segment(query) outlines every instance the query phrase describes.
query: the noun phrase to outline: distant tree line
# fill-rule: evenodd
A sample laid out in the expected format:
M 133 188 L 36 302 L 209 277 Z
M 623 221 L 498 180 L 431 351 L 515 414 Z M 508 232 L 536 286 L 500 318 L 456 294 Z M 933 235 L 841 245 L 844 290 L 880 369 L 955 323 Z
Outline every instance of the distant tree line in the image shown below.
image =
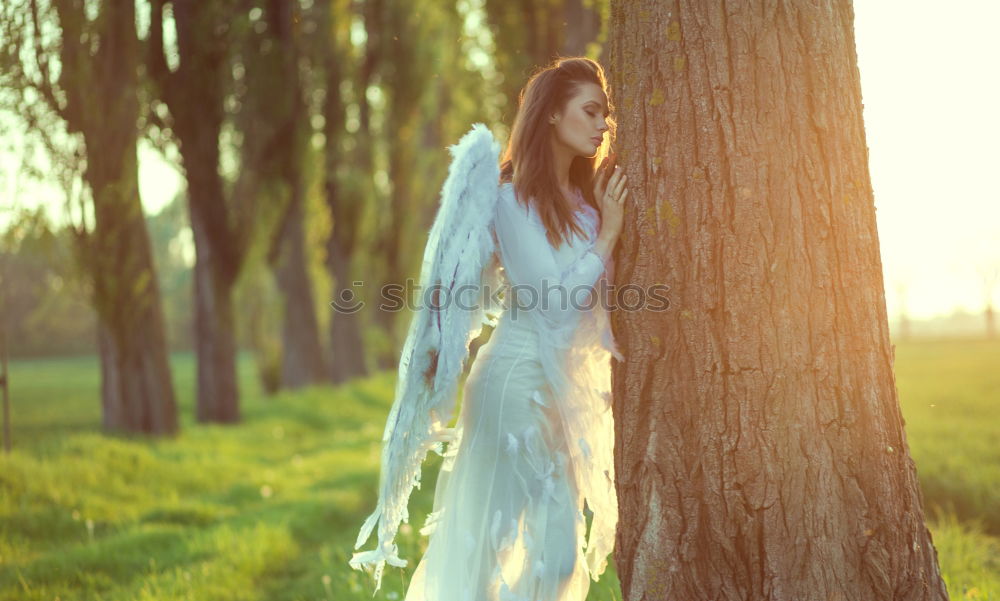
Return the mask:
M 257 0 L 12 0 L 0 6 L 0 109 L 25 142 L 23 174 L 65 191 L 66 224 L 48 222 L 41 211 L 21 209 L 11 215 L 2 241 L 10 350 L 15 356 L 97 352 L 101 359 L 104 426 L 108 429 L 167 434 L 177 431 L 176 405 L 167 352 L 192 349 L 197 357 L 196 410 L 198 421 L 228 423 L 240 421 L 235 356 L 240 347 L 253 351 L 261 380 L 269 391 L 344 380 L 395 366 L 407 321 L 402 313 L 376 310 L 378 289 L 418 276 L 422 250 L 447 168 L 447 145 L 455 143 L 475 120 L 502 129 L 513 115 L 518 90 L 532 69 L 562 54 L 600 57 L 608 8 L 607 0 L 483 4 L 429 0 L 341 0 L 288 2 Z M 139 147 L 147 144 L 175 163 L 186 182 L 181 196 L 155 216 L 144 213 L 138 179 Z M 355 314 L 334 314 L 328 305 L 335 293 L 357 281 L 367 309 Z M 38 150 L 45 156 L 46 169 L 31 159 Z

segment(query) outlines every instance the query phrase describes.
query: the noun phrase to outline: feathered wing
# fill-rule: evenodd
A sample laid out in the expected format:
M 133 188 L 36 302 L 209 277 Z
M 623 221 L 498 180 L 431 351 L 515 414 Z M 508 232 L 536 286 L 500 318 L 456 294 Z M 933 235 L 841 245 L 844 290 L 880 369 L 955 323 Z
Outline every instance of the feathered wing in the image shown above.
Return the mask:
M 454 439 L 454 429 L 446 427 L 455 409 L 458 381 L 469 352 L 469 343 L 478 336 L 487 316 L 483 296 L 483 272 L 489 268 L 496 246 L 490 229 L 498 196 L 500 146 L 484 123 L 475 123 L 457 144 L 449 147 L 452 159 L 442 191 L 440 206 L 426 244 L 420 278 L 420 296 L 400 358 L 395 397 L 384 431 L 378 501 L 375 509 L 362 526 L 354 549 L 362 547 L 378 523 L 378 546 L 373 550 L 355 553 L 349 563 L 355 569 L 373 565 L 377 592 L 385 563 L 404 568 L 407 560 L 399 559 L 394 539 L 400 523 L 408 520 L 408 501 L 413 487 L 420 485 L 421 465 L 429 449 L 440 453 L 440 443 Z

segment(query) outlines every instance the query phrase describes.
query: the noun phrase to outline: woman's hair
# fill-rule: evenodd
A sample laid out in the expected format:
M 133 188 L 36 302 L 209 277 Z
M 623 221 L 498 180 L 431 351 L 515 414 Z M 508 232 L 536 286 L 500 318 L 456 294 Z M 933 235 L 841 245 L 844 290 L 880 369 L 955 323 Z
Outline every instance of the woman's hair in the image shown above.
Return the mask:
M 608 100 L 609 120 L 609 138 L 604 140 L 593 158 L 578 156 L 572 160 L 569 171 L 569 183 L 581 190 L 586 203 L 600 211 L 592 189 L 592 180 L 595 168 L 608 153 L 615 136 L 616 126 L 612 116 L 614 108 L 608 93 L 604 70 L 597 62 L 585 57 L 558 58 L 548 65 L 535 71 L 519 94 L 518 109 L 500 165 L 500 183 L 513 182 L 517 198 L 527 206 L 528 199 L 534 199 L 535 208 L 547 232 L 547 238 L 554 247 L 558 247 L 572 229 L 583 237 L 584 233 L 573 217 L 573 208 L 560 191 L 554 166 L 554 160 L 550 138 L 555 133 L 548 120 L 551 114 L 565 110 L 568 101 L 576 95 L 581 84 L 590 82 L 600 86 Z

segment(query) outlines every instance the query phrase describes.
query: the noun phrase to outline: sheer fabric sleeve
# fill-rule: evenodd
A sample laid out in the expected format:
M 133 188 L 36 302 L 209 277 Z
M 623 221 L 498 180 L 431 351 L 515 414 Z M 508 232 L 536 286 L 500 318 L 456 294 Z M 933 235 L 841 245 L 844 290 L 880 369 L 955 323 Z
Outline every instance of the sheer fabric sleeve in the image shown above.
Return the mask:
M 579 315 L 593 305 L 593 300 L 589 298 L 596 282 L 606 268 L 604 260 L 594 249 L 592 244 L 574 261 L 564 269 L 560 269 L 542 223 L 536 214 L 516 201 L 512 185 L 503 185 L 497 204 L 497 212 L 494 224 L 500 255 L 512 289 L 511 311 L 528 311 L 539 318 L 552 329 L 563 329 L 579 319 Z
M 534 211 L 518 203 L 512 185 L 508 183 L 501 186 L 494 219 L 494 230 L 500 257 L 510 287 L 509 296 L 525 291 L 520 301 L 530 306 L 518 309 L 537 332 L 537 355 L 546 376 L 546 384 L 551 389 L 562 430 L 568 443 L 569 462 L 581 496 L 593 515 L 585 544 L 582 538 L 577 541 L 577 550 L 585 560 L 590 577 L 597 582 L 614 547 L 618 510 L 615 486 L 613 414 L 611 410 L 610 359 L 614 345 L 606 312 L 601 305 L 597 283 L 604 272 L 610 277 L 614 266 L 610 257 L 606 265 L 590 241 L 579 250 L 575 260 L 562 268 L 557 260 L 559 250 L 553 249 L 546 238 L 544 226 Z M 517 305 L 512 297 L 506 303 L 512 320 Z M 596 238 L 598 215 L 592 214 L 591 220 L 595 227 L 588 239 Z

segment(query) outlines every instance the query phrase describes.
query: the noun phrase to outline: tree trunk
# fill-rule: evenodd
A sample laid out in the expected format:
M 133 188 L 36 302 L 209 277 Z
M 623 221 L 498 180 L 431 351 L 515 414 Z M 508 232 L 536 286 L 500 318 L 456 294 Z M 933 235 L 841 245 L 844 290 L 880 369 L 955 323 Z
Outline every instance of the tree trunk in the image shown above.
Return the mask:
M 322 381 L 325 377 L 323 357 L 307 253 L 304 221 L 306 217 L 305 193 L 302 169 L 309 143 L 308 109 L 299 72 L 299 59 L 302 54 L 299 27 L 300 14 L 297 3 L 271 1 L 264 3 L 263 21 L 268 26 L 250 38 L 244 61 L 246 65 L 248 90 L 244 105 L 246 111 L 244 169 L 259 173 L 259 187 L 266 191 L 267 201 L 282 209 L 276 222 L 268 251 L 268 261 L 283 299 L 281 345 L 281 386 L 292 389 Z
M 329 328 L 330 339 L 332 344 L 329 371 L 331 380 L 335 383 L 341 383 L 353 378 L 368 375 L 368 369 L 365 360 L 362 332 L 361 311 L 337 310 L 331 317 Z M 342 251 L 337 242 L 337 238 L 331 235 L 327 248 L 327 267 L 337 291 L 350 289 L 353 281 L 350 277 L 350 260 Z M 343 299 L 338 295 L 337 302 L 348 301 L 343 303 L 346 309 L 352 304 L 349 299 Z
M 145 225 L 138 189 L 136 154 L 135 112 L 129 113 L 130 102 L 121 100 L 110 114 L 122 118 L 122 123 L 94 128 L 87 140 L 88 151 L 87 179 L 92 189 L 95 207 L 95 228 L 88 242 L 99 327 L 98 343 L 102 365 L 102 388 L 103 424 L 106 430 L 158 434 L 174 434 L 178 428 L 176 403 L 170 373 L 161 300 L 152 258 L 152 249 Z
M 62 113 L 69 130 L 82 132 L 87 155 L 85 178 L 93 196 L 94 228 L 83 240 L 84 263 L 94 282 L 94 301 L 99 323 L 98 345 L 101 356 L 103 424 L 106 430 L 158 434 L 174 434 L 178 428 L 177 411 L 169 366 L 160 293 L 138 188 L 137 148 L 139 103 L 135 13 L 133 3 L 104 2 L 99 5 L 99 18 L 88 23 L 82 6 L 60 1 L 55 4 L 63 34 L 61 82 L 67 101 Z M 84 30 L 92 26 L 88 39 L 100 41 L 95 52 L 81 42 Z
M 390 106 L 383 110 L 381 132 L 373 128 L 372 107 L 365 92 L 373 82 L 381 83 L 383 92 L 393 98 L 409 80 L 410 62 L 415 56 L 404 59 L 401 65 L 396 63 L 400 43 L 408 40 L 408 31 L 400 31 L 396 28 L 414 12 L 413 6 L 393 0 L 374 0 L 363 5 L 362 14 L 367 37 L 362 64 L 358 74 L 358 94 L 356 98 L 359 105 L 360 127 L 357 137 L 356 160 L 361 172 L 374 174 L 377 166 L 376 156 L 381 151 L 377 136 L 381 133 L 390 170 L 393 163 L 393 156 L 402 142 L 395 112 Z M 391 181 L 394 176 L 389 174 L 392 189 L 387 197 L 373 187 L 368 188 L 370 206 L 376 207 L 373 213 L 374 230 L 373 241 L 368 250 L 377 267 L 370 271 L 366 284 L 373 289 L 369 291 L 371 324 L 382 331 L 384 342 L 375 348 L 375 367 L 381 370 L 393 369 L 398 361 L 395 326 L 396 314 L 382 308 L 385 285 L 398 285 L 398 241 L 396 191 L 401 182 Z
M 197 382 L 196 413 L 198 421 L 204 423 L 236 423 L 240 421 L 239 391 L 236 376 L 236 334 L 233 310 L 233 290 L 242 261 L 243 251 L 240 247 L 239 235 L 231 225 L 219 170 L 218 136 L 222 123 L 220 112 L 195 108 L 214 102 L 221 108 L 222 98 L 217 87 L 204 101 L 174 108 L 176 127 L 187 183 L 188 210 L 195 247 L 194 281 L 195 353 L 197 360 Z M 186 102 L 192 102 L 190 96 L 206 94 L 204 88 L 219 86 L 205 84 L 202 79 L 223 76 L 217 67 L 197 76 L 189 76 Z M 196 27 L 186 9 L 177 11 L 178 27 Z M 206 48 L 195 47 L 191 49 L 197 52 L 207 52 Z
M 278 285 L 284 299 L 283 313 L 281 379 L 283 387 L 293 389 L 320 382 L 324 379 L 324 364 L 311 282 L 308 271 L 308 260 L 305 250 L 305 242 L 302 188 L 300 182 L 293 182 L 288 216 L 282 233 L 274 270 Z
M 406 287 L 406 276 L 410 271 L 409 266 L 418 255 L 411 251 L 416 246 L 409 243 L 413 231 L 414 213 L 420 211 L 411 194 L 411 188 L 414 184 L 414 173 L 413 138 L 416 131 L 415 113 L 402 108 L 398 90 L 391 94 L 389 122 L 389 130 L 393 135 L 393 141 L 388 144 L 388 172 L 392 188 L 388 200 L 388 206 L 382 219 L 384 223 L 377 246 L 381 259 L 383 278 L 381 284 L 388 291 L 391 287 L 403 291 Z M 402 345 L 399 329 L 399 317 L 406 314 L 387 302 L 383 309 L 381 299 L 374 305 L 376 322 L 385 332 L 389 345 L 379 356 L 378 364 L 381 369 L 391 369 L 397 366 Z M 411 107 L 417 106 L 414 101 L 419 94 L 406 94 Z M 410 63 L 407 67 L 416 67 Z
M 359 167 L 370 167 L 370 149 L 365 141 L 368 137 L 367 101 L 362 93 L 355 99 L 364 112 L 358 137 L 359 145 L 348 157 L 342 153 L 339 143 L 345 130 L 346 110 L 341 94 L 326 93 L 323 107 L 324 131 L 326 142 L 324 181 L 325 201 L 333 224 L 326 242 L 325 266 L 330 276 L 334 293 L 332 303 L 347 308 L 352 307 L 362 299 L 351 297 L 353 284 L 351 259 L 359 245 L 357 233 L 362 217 L 364 192 L 359 185 L 344 190 L 338 177 L 338 168 L 344 160 L 360 163 Z M 362 310 L 338 310 L 334 307 L 329 324 L 330 350 L 328 371 L 333 382 L 337 383 L 368 374 L 365 345 L 362 333 Z M 332 2 L 326 6 L 327 30 L 333 32 L 325 49 L 323 60 L 327 90 L 339 90 L 343 79 L 353 76 L 344 65 L 349 65 L 349 29 L 343 24 L 349 21 L 334 12 L 337 8 Z M 370 74 L 365 73 L 363 64 L 362 71 L 358 78 L 361 83 L 356 89 L 365 89 Z M 367 58 L 375 54 L 375 49 L 368 49 Z M 362 178 L 350 178 L 355 183 Z M 366 64 L 375 60 L 366 58 Z
M 240 421 L 238 386 L 236 376 L 236 344 L 235 317 L 233 307 L 233 281 L 214 272 L 219 262 L 212 258 L 212 245 L 202 219 L 196 218 L 193 208 L 191 224 L 196 250 L 196 259 L 194 268 L 195 348 L 197 360 L 197 390 L 196 417 L 199 422 L 236 423 Z
M 946 599 L 897 397 L 863 121 L 850 1 L 828 0 L 811 3 L 683 3 L 617 2 L 612 9 L 612 87 L 621 116 L 619 157 L 630 182 L 626 227 L 618 251 L 618 284 L 670 286 L 668 310 L 617 311 L 614 320 L 615 336 L 629 360 L 615 366 L 616 484 L 621 512 L 615 556 L 625 599 L 805 600 Z
M 138 328 L 126 333 L 126 341 L 118 340 L 120 325 L 104 323 L 99 316 L 98 333 L 98 345 L 101 367 L 102 415 L 102 425 L 105 431 L 154 434 L 175 434 L 179 427 L 173 387 L 168 368 L 160 363 L 166 361 L 165 352 L 162 359 L 154 352 L 150 352 L 149 341 L 143 339 L 150 333 L 149 329 Z
M 252 215 L 245 205 L 236 206 L 242 199 L 227 199 L 219 169 L 219 138 L 223 119 L 227 58 L 233 7 L 227 3 L 172 0 L 180 63 L 176 71 L 168 70 L 163 47 L 163 5 L 169 0 L 154 0 L 151 12 L 148 67 L 157 94 L 170 110 L 185 172 L 191 225 L 196 251 L 194 298 L 197 375 L 196 413 L 199 421 L 229 423 L 240 420 L 236 370 L 236 353 L 232 292 L 244 259 Z

